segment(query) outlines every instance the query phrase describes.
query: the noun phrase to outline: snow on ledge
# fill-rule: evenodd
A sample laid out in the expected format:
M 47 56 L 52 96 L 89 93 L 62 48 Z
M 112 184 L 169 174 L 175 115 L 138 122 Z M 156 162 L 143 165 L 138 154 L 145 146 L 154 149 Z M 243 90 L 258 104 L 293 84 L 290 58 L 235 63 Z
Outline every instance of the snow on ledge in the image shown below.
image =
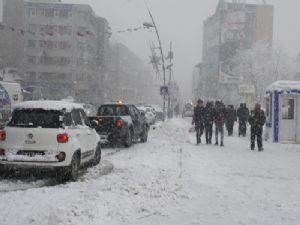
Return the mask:
M 267 92 L 270 91 L 283 91 L 296 90 L 300 90 L 300 81 L 290 81 L 284 80 L 280 80 L 273 83 L 267 88 Z
M 46 100 L 44 101 L 28 101 L 17 104 L 14 107 L 14 109 L 36 109 L 53 110 L 57 110 L 59 111 L 64 109 L 68 112 L 71 112 L 74 108 L 79 109 L 83 109 L 83 106 L 79 104 L 61 101 L 52 101 Z

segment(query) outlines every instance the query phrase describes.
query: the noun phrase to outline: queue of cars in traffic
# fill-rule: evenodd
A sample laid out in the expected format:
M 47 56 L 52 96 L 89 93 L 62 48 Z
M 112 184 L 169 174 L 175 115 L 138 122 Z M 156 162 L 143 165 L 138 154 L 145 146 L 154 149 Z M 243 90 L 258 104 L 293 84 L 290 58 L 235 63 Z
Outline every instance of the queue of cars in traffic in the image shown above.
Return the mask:
M 129 148 L 133 143 L 139 141 L 143 143 L 147 142 L 150 125 L 155 123 L 157 116 L 154 108 L 147 106 L 138 108 L 131 104 L 124 104 L 121 102 L 101 105 L 94 116 L 92 105 L 90 105 L 61 101 L 29 101 L 15 105 L 11 117 L 3 129 L 0 130 L 0 172 L 3 174 L 25 169 L 31 170 L 54 171 L 56 176 L 63 180 L 70 180 L 75 181 L 78 176 L 78 172 L 81 167 L 100 164 L 101 156 L 101 147 L 105 144 L 122 145 Z

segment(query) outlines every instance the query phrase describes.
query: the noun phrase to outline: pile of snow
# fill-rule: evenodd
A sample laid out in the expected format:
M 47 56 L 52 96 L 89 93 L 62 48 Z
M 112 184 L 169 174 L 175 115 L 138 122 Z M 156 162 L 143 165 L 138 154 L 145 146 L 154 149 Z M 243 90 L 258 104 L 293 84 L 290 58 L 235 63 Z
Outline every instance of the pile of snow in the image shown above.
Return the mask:
M 43 101 L 29 101 L 20 103 L 16 105 L 15 105 L 14 109 L 37 109 L 52 110 L 56 110 L 58 111 L 63 110 L 67 110 L 65 111 L 70 112 L 74 109 L 83 109 L 83 106 L 79 104 L 61 101 L 52 101 L 47 100 Z
M 300 81 L 287 81 L 282 80 L 272 83 L 267 89 L 267 91 L 285 91 L 296 90 L 300 90 Z

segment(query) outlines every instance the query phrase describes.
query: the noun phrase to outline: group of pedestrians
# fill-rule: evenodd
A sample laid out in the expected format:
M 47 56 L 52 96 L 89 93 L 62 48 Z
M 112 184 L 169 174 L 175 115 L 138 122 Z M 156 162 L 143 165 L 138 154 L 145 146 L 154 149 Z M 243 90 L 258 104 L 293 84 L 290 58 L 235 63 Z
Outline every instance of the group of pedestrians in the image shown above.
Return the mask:
M 255 140 L 257 140 L 258 151 L 263 151 L 262 137 L 263 129 L 266 120 L 264 112 L 261 108 L 260 104 L 256 104 L 254 110 L 250 112 L 245 103 L 240 104 L 240 107 L 236 110 L 233 105 L 228 105 L 226 108 L 222 101 L 215 101 L 217 102 L 208 101 L 205 106 L 203 101 L 199 99 L 195 108 L 192 123 L 195 126 L 197 145 L 201 144 L 201 138 L 205 131 L 206 144 L 212 144 L 213 125 L 215 125 L 215 145 L 224 146 L 224 127 L 226 126 L 227 131 L 229 136 L 233 135 L 234 124 L 238 121 L 239 127 L 238 131 L 239 137 L 241 136 L 245 137 L 247 132 L 247 123 L 249 122 L 251 129 L 251 150 L 254 150 L 255 144 Z

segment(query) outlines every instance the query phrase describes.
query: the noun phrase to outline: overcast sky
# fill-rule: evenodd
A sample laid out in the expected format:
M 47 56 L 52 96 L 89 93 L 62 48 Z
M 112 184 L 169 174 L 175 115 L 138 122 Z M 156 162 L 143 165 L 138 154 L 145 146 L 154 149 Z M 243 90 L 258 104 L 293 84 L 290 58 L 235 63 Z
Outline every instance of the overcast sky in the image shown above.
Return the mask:
M 170 41 L 172 41 L 174 46 L 175 61 L 175 77 L 179 84 L 185 98 L 189 98 L 191 82 L 191 74 L 194 66 L 201 61 L 202 53 L 202 40 L 203 20 L 214 13 L 216 7 L 219 0 L 147 0 L 153 15 L 156 21 L 163 44 L 164 52 L 168 50 Z M 113 31 L 112 41 L 118 41 L 125 44 L 144 60 L 146 65 L 149 61 L 149 40 L 156 40 L 154 32 L 144 30 L 131 33 L 115 33 L 117 31 L 141 26 L 143 22 L 151 21 L 145 7 L 143 0 L 66 0 L 62 2 L 82 3 L 89 4 L 93 7 L 98 16 L 102 16 L 107 18 Z M 274 35 L 274 43 L 284 49 L 290 56 L 294 56 L 300 53 L 300 0 L 266 0 L 266 2 L 275 6 Z M 252 2 L 261 3 L 262 1 L 249 0 L 246 2 Z

